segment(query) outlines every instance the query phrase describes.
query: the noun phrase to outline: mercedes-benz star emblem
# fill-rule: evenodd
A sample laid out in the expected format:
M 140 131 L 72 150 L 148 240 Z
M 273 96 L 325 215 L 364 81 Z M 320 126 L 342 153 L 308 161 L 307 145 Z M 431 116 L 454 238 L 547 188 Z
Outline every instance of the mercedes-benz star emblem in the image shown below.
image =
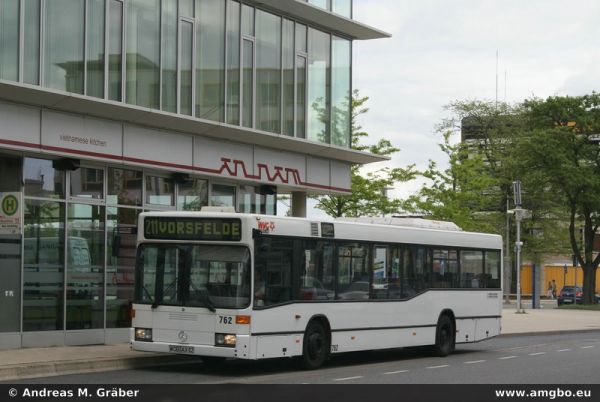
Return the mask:
M 178 335 L 178 337 L 182 343 L 188 342 L 187 341 L 188 339 L 188 335 L 184 332 L 186 331 L 180 331 Z

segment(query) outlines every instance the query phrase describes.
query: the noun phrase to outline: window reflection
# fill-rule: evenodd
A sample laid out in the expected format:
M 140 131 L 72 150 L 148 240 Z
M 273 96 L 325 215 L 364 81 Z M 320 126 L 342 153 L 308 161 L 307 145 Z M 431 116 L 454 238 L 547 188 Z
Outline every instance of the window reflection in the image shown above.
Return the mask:
M 64 172 L 54 169 L 52 161 L 43 159 L 24 158 L 24 168 L 25 194 L 27 196 L 50 198 L 65 198 Z
M 71 203 L 68 207 L 67 267 L 67 280 L 66 284 L 67 296 L 67 329 L 84 329 L 103 328 L 104 324 L 104 221 L 104 207 Z
M 225 82 L 225 1 L 199 1 L 195 10 L 198 27 L 196 31 L 196 97 L 195 113 L 196 117 L 220 122 L 224 120 Z
M 70 173 L 70 196 L 83 198 L 104 199 L 104 171 L 100 169 L 88 168 L 80 168 Z
M 208 183 L 206 180 L 196 179 L 192 179 L 179 184 L 178 188 L 177 209 L 187 211 L 199 211 L 204 206 L 208 205 Z
M 254 123 L 253 121 L 254 95 L 253 97 L 254 85 L 254 42 L 245 39 L 243 40 L 242 59 L 242 126 L 252 128 Z
M 146 176 L 146 203 L 155 205 L 174 206 L 174 188 L 172 180 L 167 178 L 154 176 Z
M 229 206 L 234 207 L 235 205 L 235 194 L 236 190 L 234 186 L 216 184 L 212 184 L 212 190 L 210 200 L 210 206 L 221 206 L 225 207 Z
M 192 101 L 192 71 L 193 41 L 194 25 L 187 21 L 181 21 L 180 26 L 180 38 L 181 42 L 180 51 L 180 114 L 192 115 L 193 108 Z
M 256 17 L 256 128 L 266 131 L 276 133 L 281 132 L 281 18 L 269 13 L 257 9 Z
M 24 58 L 23 63 L 23 78 L 24 82 L 35 85 L 39 85 L 40 53 L 40 0 L 29 0 L 24 2 L 24 45 L 23 54 Z M 4 51 L 0 51 L 4 55 Z
M 351 81 L 350 72 L 351 66 L 350 41 L 333 36 L 332 45 L 332 61 L 331 72 L 332 76 L 331 123 L 331 140 L 332 144 L 345 147 L 348 147 L 350 143 L 350 118 L 351 96 L 350 91 Z
M 273 187 L 267 186 L 262 186 L 258 187 L 252 186 L 240 186 L 239 204 L 238 212 L 245 213 L 250 213 L 272 215 L 276 215 L 276 192 Z
M 282 133 L 290 136 L 294 136 L 294 109 L 295 105 L 294 88 L 294 71 L 295 63 L 294 40 L 294 22 L 284 18 L 282 33 L 282 85 L 283 97 L 282 102 L 283 112 Z
M 109 7 L 109 44 L 108 48 L 109 52 L 108 75 L 108 96 L 110 100 L 122 101 L 122 57 L 123 3 L 117 0 L 110 0 Z
M 352 0 L 331 0 L 331 11 L 347 18 L 352 18 Z
M 104 48 L 105 4 L 104 0 L 88 0 L 86 13 L 87 15 L 87 72 L 86 95 L 100 98 L 104 98 Z
M 60 90 L 82 94 L 84 86 L 84 17 L 85 1 L 57 0 L 45 2 L 44 63 L 44 86 Z
M 111 204 L 142 206 L 142 193 L 143 173 L 139 171 L 127 170 L 123 169 L 109 168 L 108 171 L 108 187 L 107 202 Z
M 23 323 L 23 331 L 62 330 L 63 326 L 64 241 L 64 225 L 65 213 L 64 204 L 56 202 L 48 202 L 33 200 L 26 200 L 24 216 L 24 256 Z
M 240 186 L 240 199 L 239 212 L 244 213 L 260 213 L 260 194 L 257 194 L 253 186 Z
M 134 281 L 137 233 L 137 220 L 140 210 L 125 208 L 108 207 L 107 212 L 107 251 L 106 314 L 106 328 L 122 328 L 131 326 L 131 320 L 129 312 L 134 295 Z
M 177 0 L 162 0 L 162 45 L 161 51 L 162 55 L 162 110 L 175 113 L 177 112 L 177 20 Z
M 308 140 L 329 143 L 329 109 L 330 100 L 329 96 L 330 90 L 330 35 L 320 31 L 310 28 L 309 31 L 309 47 L 311 51 L 309 55 L 308 74 L 308 119 L 307 123 L 308 135 Z
M 227 116 L 227 123 L 235 125 L 239 125 L 240 121 L 239 114 L 240 116 L 240 4 L 232 0 L 228 0 L 227 5 L 227 39 L 227 89 L 226 100 L 227 108 L 226 112 Z
M 19 0 L 2 0 L 0 3 L 0 56 L 0 79 L 5 79 L 14 81 L 18 81 L 19 51 Z
M 160 0 L 129 0 L 127 8 L 127 48 L 126 70 L 127 89 L 126 93 L 127 103 L 138 105 L 155 109 L 159 109 L 160 80 Z

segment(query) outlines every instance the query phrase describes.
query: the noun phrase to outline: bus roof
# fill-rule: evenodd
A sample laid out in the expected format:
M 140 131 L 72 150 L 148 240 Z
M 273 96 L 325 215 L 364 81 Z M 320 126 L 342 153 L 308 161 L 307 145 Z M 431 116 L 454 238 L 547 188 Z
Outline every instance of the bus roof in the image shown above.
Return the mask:
M 470 248 L 502 249 L 502 239 L 500 235 L 462 231 L 455 225 L 442 229 L 443 225 L 438 225 L 432 228 L 404 225 L 399 224 L 402 219 L 386 223 L 365 223 L 359 219 L 355 222 L 344 220 L 323 221 L 303 218 L 224 212 L 199 212 L 171 211 L 169 212 L 147 212 L 140 214 L 140 225 L 144 217 L 155 216 L 182 218 L 236 218 L 241 220 L 245 232 L 249 229 L 255 229 L 260 231 L 264 234 L 280 236 L 293 236 L 318 239 L 336 239 L 390 243 L 418 244 Z

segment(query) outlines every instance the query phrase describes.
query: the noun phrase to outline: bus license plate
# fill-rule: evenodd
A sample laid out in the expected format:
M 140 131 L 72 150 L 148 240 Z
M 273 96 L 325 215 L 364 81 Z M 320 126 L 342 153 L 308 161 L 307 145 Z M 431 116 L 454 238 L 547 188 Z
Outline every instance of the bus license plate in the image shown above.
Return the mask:
M 169 345 L 169 346 L 169 352 L 185 354 L 194 354 L 194 346 L 171 345 Z

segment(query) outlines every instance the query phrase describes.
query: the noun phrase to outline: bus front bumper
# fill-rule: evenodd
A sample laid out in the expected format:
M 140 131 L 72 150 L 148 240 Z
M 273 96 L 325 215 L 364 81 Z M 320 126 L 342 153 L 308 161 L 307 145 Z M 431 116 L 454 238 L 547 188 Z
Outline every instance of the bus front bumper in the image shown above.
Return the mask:
M 238 343 L 236 347 L 217 347 L 213 345 L 184 344 L 178 343 L 155 342 L 133 341 L 130 342 L 131 349 L 137 351 L 186 355 L 197 356 L 212 356 L 230 358 L 235 358 L 248 359 L 248 348 L 243 346 L 248 345 L 248 339 L 239 339 L 245 337 L 238 335 Z

